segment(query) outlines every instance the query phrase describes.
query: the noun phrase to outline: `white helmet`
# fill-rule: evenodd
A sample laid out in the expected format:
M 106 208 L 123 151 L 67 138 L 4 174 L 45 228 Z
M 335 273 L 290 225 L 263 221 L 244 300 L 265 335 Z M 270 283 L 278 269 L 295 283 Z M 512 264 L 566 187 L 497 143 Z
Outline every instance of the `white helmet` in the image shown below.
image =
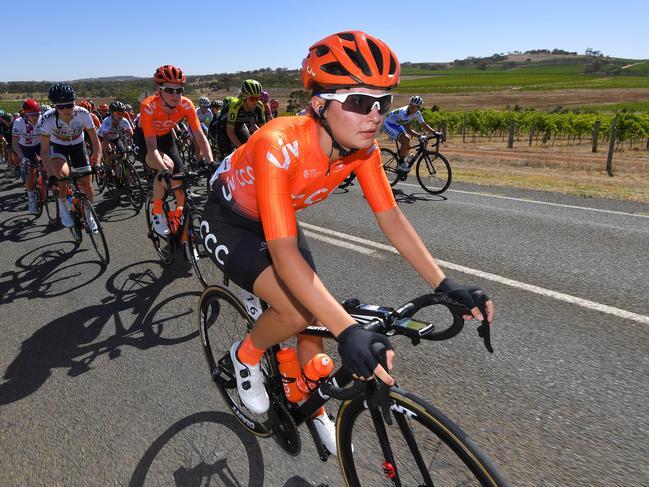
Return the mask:
M 199 106 L 209 108 L 210 104 L 210 99 L 205 96 L 201 96 L 199 99 Z
M 409 104 L 415 105 L 419 107 L 423 106 L 424 102 L 423 98 L 421 96 L 413 95 L 409 100 Z

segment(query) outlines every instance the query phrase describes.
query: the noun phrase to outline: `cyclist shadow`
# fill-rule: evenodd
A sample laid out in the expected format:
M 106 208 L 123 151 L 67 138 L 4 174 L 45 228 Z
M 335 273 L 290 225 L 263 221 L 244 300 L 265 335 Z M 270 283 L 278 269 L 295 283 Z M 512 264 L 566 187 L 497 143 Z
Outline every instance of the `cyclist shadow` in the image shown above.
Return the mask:
M 99 201 L 95 200 L 94 206 L 97 214 L 101 221 L 106 222 L 116 222 L 128 220 L 137 216 L 140 211 L 135 209 L 125 195 L 120 195 L 117 199 L 109 196 L 105 196 Z
M 92 370 L 91 364 L 100 356 L 107 355 L 110 360 L 120 357 L 122 347 L 127 346 L 143 350 L 162 345 L 173 345 L 190 340 L 197 336 L 194 321 L 194 305 L 200 293 L 196 291 L 180 293 L 156 303 L 159 294 L 175 277 L 163 272 L 158 261 L 148 261 L 125 267 L 111 276 L 107 286 L 110 294 L 99 304 L 78 309 L 48 323 L 23 342 L 18 355 L 7 368 L 4 377 L 4 382 L 0 383 L 0 405 L 13 402 L 28 396 L 40 388 L 52 373 L 53 368 L 67 368 L 71 378 Z M 113 321 L 116 331 L 107 338 L 103 328 Z M 128 272 L 132 266 L 144 266 L 133 272 Z
M 18 299 L 27 299 L 50 298 L 64 295 L 86 286 L 101 276 L 107 268 L 97 261 L 70 262 L 71 256 L 90 251 L 80 249 L 71 241 L 45 244 L 20 257 L 15 263 L 15 267 L 21 270 L 11 270 L 0 274 L 0 304 L 10 303 Z M 97 271 L 93 272 L 91 266 L 97 266 Z
M 43 216 L 36 218 L 32 215 L 16 215 L 1 222 L 0 227 L 2 231 L 2 240 L 6 240 L 14 242 L 22 242 L 29 241 L 47 236 L 49 232 L 52 228 L 47 221 L 47 216 Z
M 419 201 L 425 201 L 429 202 L 436 201 L 446 201 L 447 199 L 444 195 L 433 195 L 428 193 L 422 192 L 417 192 L 407 193 L 400 189 L 393 188 L 393 194 L 397 203 L 413 204 Z
M 176 486 L 181 487 L 213 485 L 258 487 L 264 485 L 264 459 L 258 439 L 252 435 L 229 413 L 214 411 L 207 411 L 193 414 L 182 419 L 172 425 L 155 440 L 147 450 L 136 466 L 129 483 L 129 487 L 138 487 L 160 482 L 164 479 L 173 478 Z M 315 487 L 315 485 L 298 476 L 293 476 L 282 487 Z M 316 487 L 326 487 L 326 484 L 320 484 Z
M 172 477 L 176 486 L 194 486 L 213 485 L 236 486 L 262 486 L 264 482 L 264 465 L 262 453 L 258 440 L 241 426 L 231 414 L 213 411 L 192 414 L 173 424 L 152 443 L 136 466 L 129 483 L 129 487 L 137 487 L 156 483 Z
M 23 212 L 27 210 L 27 199 L 25 194 L 20 192 L 14 192 L 0 197 L 0 212 L 5 213 L 14 213 Z M 18 186 L 13 185 L 12 187 L 5 187 L 1 190 L 7 190 L 16 189 Z

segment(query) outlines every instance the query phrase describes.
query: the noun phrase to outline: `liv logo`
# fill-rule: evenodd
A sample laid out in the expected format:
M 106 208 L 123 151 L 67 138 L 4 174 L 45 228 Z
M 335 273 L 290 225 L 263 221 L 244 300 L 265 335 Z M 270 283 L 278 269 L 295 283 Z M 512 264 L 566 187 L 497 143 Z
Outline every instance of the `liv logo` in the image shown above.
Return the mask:
M 271 151 L 267 151 L 267 159 L 270 163 L 279 168 L 286 170 L 290 164 L 291 156 L 290 154 L 292 153 L 294 157 L 298 157 L 299 153 L 298 145 L 298 141 L 296 139 L 294 142 L 285 144 L 281 146 L 281 148 L 283 159 L 283 163 L 279 161 Z M 278 141 L 281 145 L 282 141 L 283 140 L 279 139 Z

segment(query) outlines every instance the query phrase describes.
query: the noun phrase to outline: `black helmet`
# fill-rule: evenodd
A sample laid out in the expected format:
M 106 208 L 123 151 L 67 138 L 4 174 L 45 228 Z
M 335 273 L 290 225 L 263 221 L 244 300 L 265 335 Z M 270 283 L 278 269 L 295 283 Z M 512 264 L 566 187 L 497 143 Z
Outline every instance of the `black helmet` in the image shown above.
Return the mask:
M 126 106 L 125 104 L 117 100 L 112 102 L 111 103 L 109 107 L 109 112 L 113 113 L 114 112 L 125 112 L 126 110 Z
M 48 97 L 54 104 L 70 102 L 75 100 L 76 96 L 74 91 L 72 87 L 65 83 L 56 83 L 51 85 L 48 92 Z

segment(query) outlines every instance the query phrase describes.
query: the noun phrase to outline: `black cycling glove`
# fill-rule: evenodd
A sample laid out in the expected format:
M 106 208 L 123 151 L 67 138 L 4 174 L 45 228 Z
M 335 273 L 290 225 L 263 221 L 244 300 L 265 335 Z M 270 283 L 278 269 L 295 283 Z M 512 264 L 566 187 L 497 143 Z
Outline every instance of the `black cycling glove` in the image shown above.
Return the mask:
M 489 300 L 488 296 L 486 294 L 480 287 L 473 285 L 465 285 L 457 282 L 447 277 L 439 285 L 435 290 L 436 293 L 444 294 L 445 295 L 464 306 L 469 310 L 473 309 L 475 307 L 483 308 L 484 303 Z
M 371 347 L 373 343 L 379 343 L 383 345 L 385 351 L 394 349 L 386 336 L 367 330 L 357 323 L 348 327 L 336 337 L 338 344 L 338 352 L 341 357 L 343 367 L 357 376 L 367 378 L 373 374 L 373 371 L 379 363 L 379 358 L 377 353 L 373 353 Z

